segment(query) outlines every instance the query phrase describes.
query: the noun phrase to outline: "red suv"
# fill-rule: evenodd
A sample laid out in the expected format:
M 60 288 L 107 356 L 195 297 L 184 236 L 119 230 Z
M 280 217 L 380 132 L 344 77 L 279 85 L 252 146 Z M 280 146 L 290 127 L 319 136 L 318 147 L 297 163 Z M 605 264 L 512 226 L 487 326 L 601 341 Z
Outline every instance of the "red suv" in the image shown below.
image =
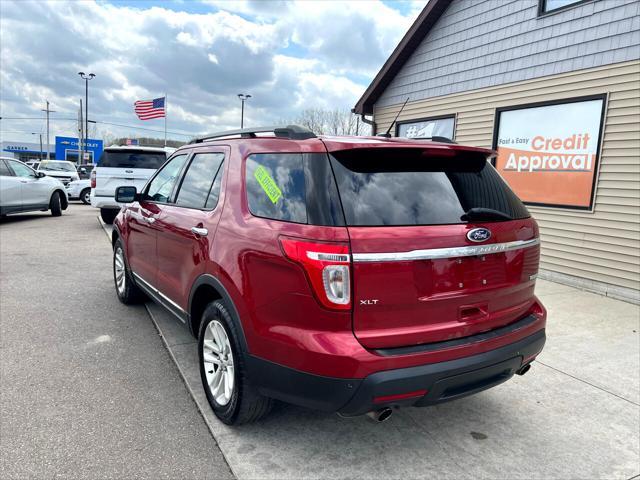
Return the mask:
M 169 310 L 197 336 L 201 376 L 206 395 L 216 415 L 228 425 L 254 421 L 268 412 L 273 399 L 348 416 L 369 413 L 380 421 L 389 416 L 395 406 L 426 406 L 466 396 L 502 383 L 515 373 L 524 374 L 545 343 L 546 311 L 534 294 L 539 261 L 539 234 L 536 222 L 488 161 L 496 152 L 444 142 L 373 137 L 318 137 L 300 126 L 232 131 L 200 138 L 177 150 L 138 193 L 134 187 L 118 187 L 117 201 L 127 203 L 115 220 L 113 235 L 115 284 L 119 299 L 127 305 L 147 295 Z

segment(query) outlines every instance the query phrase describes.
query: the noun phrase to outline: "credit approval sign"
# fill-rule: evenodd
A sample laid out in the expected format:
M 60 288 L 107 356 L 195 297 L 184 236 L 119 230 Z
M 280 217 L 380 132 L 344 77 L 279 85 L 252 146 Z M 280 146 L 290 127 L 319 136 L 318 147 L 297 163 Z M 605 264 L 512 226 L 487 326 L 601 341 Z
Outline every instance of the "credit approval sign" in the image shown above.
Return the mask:
M 598 170 L 598 161 L 605 97 L 599 96 L 544 104 L 525 105 L 511 108 L 498 109 L 496 115 L 497 129 L 494 141 L 498 154 L 495 163 L 496 168 L 514 191 L 527 204 L 582 209 L 592 209 L 596 175 Z

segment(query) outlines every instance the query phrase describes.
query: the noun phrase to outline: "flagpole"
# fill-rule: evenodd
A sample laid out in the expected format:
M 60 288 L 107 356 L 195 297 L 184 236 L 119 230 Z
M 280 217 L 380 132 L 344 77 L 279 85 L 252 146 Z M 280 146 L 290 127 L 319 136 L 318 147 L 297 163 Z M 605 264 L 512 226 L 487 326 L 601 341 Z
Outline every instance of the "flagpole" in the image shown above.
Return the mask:
M 167 119 L 168 109 L 167 94 L 165 93 L 164 103 L 165 111 L 165 115 L 164 120 L 165 118 L 164 127 L 164 143 L 165 149 L 167 146 Z

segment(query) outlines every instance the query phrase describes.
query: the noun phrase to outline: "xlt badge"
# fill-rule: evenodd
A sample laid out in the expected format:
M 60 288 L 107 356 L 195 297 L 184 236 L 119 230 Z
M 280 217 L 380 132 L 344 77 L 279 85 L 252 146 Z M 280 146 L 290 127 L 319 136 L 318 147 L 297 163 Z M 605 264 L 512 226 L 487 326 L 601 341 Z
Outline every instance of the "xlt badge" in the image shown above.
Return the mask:
M 375 305 L 377 304 L 379 300 L 377 299 L 369 299 L 365 300 L 360 300 L 360 304 L 363 305 Z

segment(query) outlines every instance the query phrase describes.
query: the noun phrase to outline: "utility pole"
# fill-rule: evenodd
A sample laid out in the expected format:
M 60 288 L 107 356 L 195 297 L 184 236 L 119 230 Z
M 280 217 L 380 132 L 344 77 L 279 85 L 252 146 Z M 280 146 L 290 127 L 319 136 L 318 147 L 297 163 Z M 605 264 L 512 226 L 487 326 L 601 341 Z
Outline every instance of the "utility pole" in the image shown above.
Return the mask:
M 244 105 L 245 101 L 252 97 L 250 96 L 252 95 L 247 95 L 240 93 L 242 94 L 238 94 L 238 97 L 241 101 L 241 129 L 245 128 L 244 127 Z
M 46 126 L 47 132 L 46 136 L 47 140 L 47 160 L 50 160 L 50 141 L 49 118 L 49 114 L 51 113 L 55 113 L 55 111 L 49 109 L 49 102 L 50 101 L 46 100 L 46 109 L 41 110 L 45 112 L 46 112 Z

